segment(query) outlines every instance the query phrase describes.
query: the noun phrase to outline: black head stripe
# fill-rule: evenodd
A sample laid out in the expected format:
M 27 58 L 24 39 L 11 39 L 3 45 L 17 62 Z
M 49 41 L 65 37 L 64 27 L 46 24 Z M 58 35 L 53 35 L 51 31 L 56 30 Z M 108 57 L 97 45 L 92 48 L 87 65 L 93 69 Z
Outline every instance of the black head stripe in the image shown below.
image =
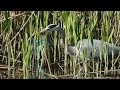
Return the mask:
M 56 27 L 58 25 L 52 24 L 47 27 L 50 29 Z

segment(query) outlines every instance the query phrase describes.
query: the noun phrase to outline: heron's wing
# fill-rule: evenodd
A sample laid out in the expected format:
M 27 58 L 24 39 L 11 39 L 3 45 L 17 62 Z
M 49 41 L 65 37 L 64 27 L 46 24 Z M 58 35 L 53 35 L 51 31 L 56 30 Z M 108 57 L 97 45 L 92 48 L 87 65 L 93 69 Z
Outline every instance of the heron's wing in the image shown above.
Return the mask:
M 102 46 L 102 42 L 103 41 L 99 40 L 94 39 L 93 41 L 93 45 L 90 41 L 91 40 L 85 39 L 82 40 L 84 41 L 79 41 L 77 45 L 77 50 L 81 53 L 79 54 L 81 58 L 83 54 L 83 52 L 86 48 L 87 51 L 86 56 L 88 59 L 89 60 L 93 59 L 92 58 L 96 59 L 100 59 L 100 55 L 103 60 L 104 56 L 105 52 L 106 54 L 106 49 L 107 51 L 108 59 L 112 59 L 112 50 L 114 54 L 115 59 L 117 56 L 118 56 L 120 48 L 116 46 L 115 45 L 113 49 L 112 44 L 104 42 Z M 108 49 L 107 47 L 108 44 Z
M 117 58 L 119 54 L 120 50 L 120 47 L 110 44 L 109 43 L 108 52 L 108 58 L 111 59 L 112 59 L 112 52 L 115 59 L 116 58 Z
M 116 46 L 111 44 L 111 43 L 104 42 L 102 46 L 102 41 L 100 40 L 94 40 L 94 44 L 96 49 L 97 49 L 95 53 L 95 59 L 100 59 L 100 55 L 101 55 L 101 59 L 104 59 L 104 55 L 107 55 L 108 56 L 108 60 L 112 60 L 112 53 L 114 57 L 114 59 L 115 57 L 116 59 L 119 54 L 120 48 Z
M 81 59 L 83 59 L 83 56 L 86 57 L 89 61 L 91 58 L 91 54 L 90 56 L 91 53 L 93 48 L 91 43 L 88 39 L 84 39 L 80 41 L 77 43 L 76 50 L 76 52 L 77 56 Z M 85 55 L 86 56 L 84 56 L 84 55 Z

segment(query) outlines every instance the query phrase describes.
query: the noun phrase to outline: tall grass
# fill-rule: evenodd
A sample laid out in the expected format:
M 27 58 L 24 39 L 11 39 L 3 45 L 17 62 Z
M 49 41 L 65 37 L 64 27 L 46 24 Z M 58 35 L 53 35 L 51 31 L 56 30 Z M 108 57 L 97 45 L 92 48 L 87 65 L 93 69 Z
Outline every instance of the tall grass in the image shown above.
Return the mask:
M 41 77 L 44 78 L 78 78 L 102 78 L 105 74 L 110 72 L 119 70 L 115 65 L 114 61 L 115 61 L 113 58 L 111 68 L 109 71 L 108 57 L 106 57 L 108 53 L 106 52 L 107 48 L 105 48 L 104 59 L 105 57 L 105 64 L 102 63 L 103 61 L 101 57 L 100 63 L 96 62 L 93 58 L 92 63 L 87 60 L 86 57 L 87 52 L 85 51 L 82 57 L 85 58 L 81 61 L 79 61 L 76 56 L 72 56 L 67 53 L 67 46 L 68 44 L 76 46 L 78 41 L 86 38 L 93 42 L 93 39 L 99 39 L 103 41 L 109 42 L 116 45 L 119 45 L 119 30 L 120 16 L 120 12 L 118 11 L 1 11 L 0 34 L 0 44 L 2 45 L 0 53 L 1 62 L 0 64 L 5 66 L 4 67 L 4 71 L 2 66 L 1 68 L 0 66 L 1 72 L 0 73 L 4 73 L 2 71 L 3 71 L 7 74 L 7 78 L 21 78 L 26 79 L 35 78 L 39 78 L 40 74 L 40 68 L 41 66 L 44 71 L 44 75 L 42 76 L 48 76 L 46 77 Z M 44 50 L 40 45 L 39 53 L 35 53 L 35 46 L 36 45 L 32 46 L 29 41 L 33 38 L 32 34 L 35 33 L 34 38 L 36 40 L 37 40 L 41 37 L 39 32 L 51 23 L 57 24 L 59 25 L 64 29 L 65 33 L 65 49 L 62 48 L 60 44 L 60 34 L 57 32 L 46 33 L 48 34 L 44 36 L 46 45 L 45 43 Z M 53 50 L 54 53 L 51 53 L 50 49 L 47 44 L 47 35 L 49 35 L 52 39 L 54 45 Z M 112 77 L 114 78 L 119 77 L 114 74 Z M 42 55 L 42 58 L 40 58 L 40 51 Z M 115 60 L 119 62 L 119 58 Z M 102 47 L 104 48 L 104 44 Z M 95 48 L 93 52 L 96 50 Z M 92 53 L 93 55 L 94 57 L 94 53 Z M 119 68 L 119 63 L 118 66 Z

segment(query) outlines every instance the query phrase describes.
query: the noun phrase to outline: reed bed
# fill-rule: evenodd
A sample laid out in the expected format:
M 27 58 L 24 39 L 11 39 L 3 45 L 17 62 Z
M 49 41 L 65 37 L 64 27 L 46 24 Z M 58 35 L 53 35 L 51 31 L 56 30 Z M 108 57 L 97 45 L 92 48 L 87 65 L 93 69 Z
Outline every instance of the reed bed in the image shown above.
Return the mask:
M 36 79 L 34 78 L 41 79 L 89 79 L 110 79 L 119 78 L 120 73 L 119 66 L 119 57 L 111 62 L 111 65 L 108 64 L 108 61 L 106 56 L 107 52 L 104 53 L 105 60 L 105 64 L 103 66 L 102 62 L 97 63 L 93 60 L 92 62 L 88 62 L 85 57 L 86 53 L 83 54 L 84 60 L 80 61 L 78 61 L 76 57 L 72 56 L 67 53 L 67 44 L 73 45 L 77 45 L 77 41 L 84 39 L 88 39 L 92 41 L 94 39 L 100 39 L 100 40 L 112 43 L 118 46 L 120 46 L 119 40 L 120 40 L 119 30 L 120 28 L 120 12 L 118 11 L 1 11 L 0 14 L 0 69 L 0 78 L 3 79 Z M 65 33 L 65 49 L 62 48 L 60 44 L 60 34 L 57 32 L 52 32 L 48 34 L 52 39 L 54 46 L 53 50 L 51 51 L 47 44 L 47 35 L 44 35 L 45 41 L 45 45 L 44 49 L 37 51 L 41 53 L 42 58 L 40 58 L 40 53 L 35 54 L 35 46 L 32 46 L 29 41 L 33 36 L 31 35 L 35 34 L 35 39 L 38 40 L 40 36 L 39 32 L 51 23 L 57 24 L 59 25 L 64 29 Z M 43 72 L 40 73 L 41 67 L 42 67 Z M 34 60 L 36 57 L 36 61 Z

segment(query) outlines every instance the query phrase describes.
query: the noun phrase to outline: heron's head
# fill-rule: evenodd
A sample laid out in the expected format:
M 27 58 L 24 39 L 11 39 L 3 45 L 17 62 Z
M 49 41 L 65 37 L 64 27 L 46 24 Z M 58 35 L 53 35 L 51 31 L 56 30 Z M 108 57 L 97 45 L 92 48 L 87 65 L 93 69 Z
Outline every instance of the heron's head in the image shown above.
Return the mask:
M 47 33 L 48 32 L 56 31 L 60 29 L 60 26 L 55 24 L 51 24 L 46 27 L 46 28 L 41 31 L 40 30 L 40 34 L 42 34 L 42 35 Z

